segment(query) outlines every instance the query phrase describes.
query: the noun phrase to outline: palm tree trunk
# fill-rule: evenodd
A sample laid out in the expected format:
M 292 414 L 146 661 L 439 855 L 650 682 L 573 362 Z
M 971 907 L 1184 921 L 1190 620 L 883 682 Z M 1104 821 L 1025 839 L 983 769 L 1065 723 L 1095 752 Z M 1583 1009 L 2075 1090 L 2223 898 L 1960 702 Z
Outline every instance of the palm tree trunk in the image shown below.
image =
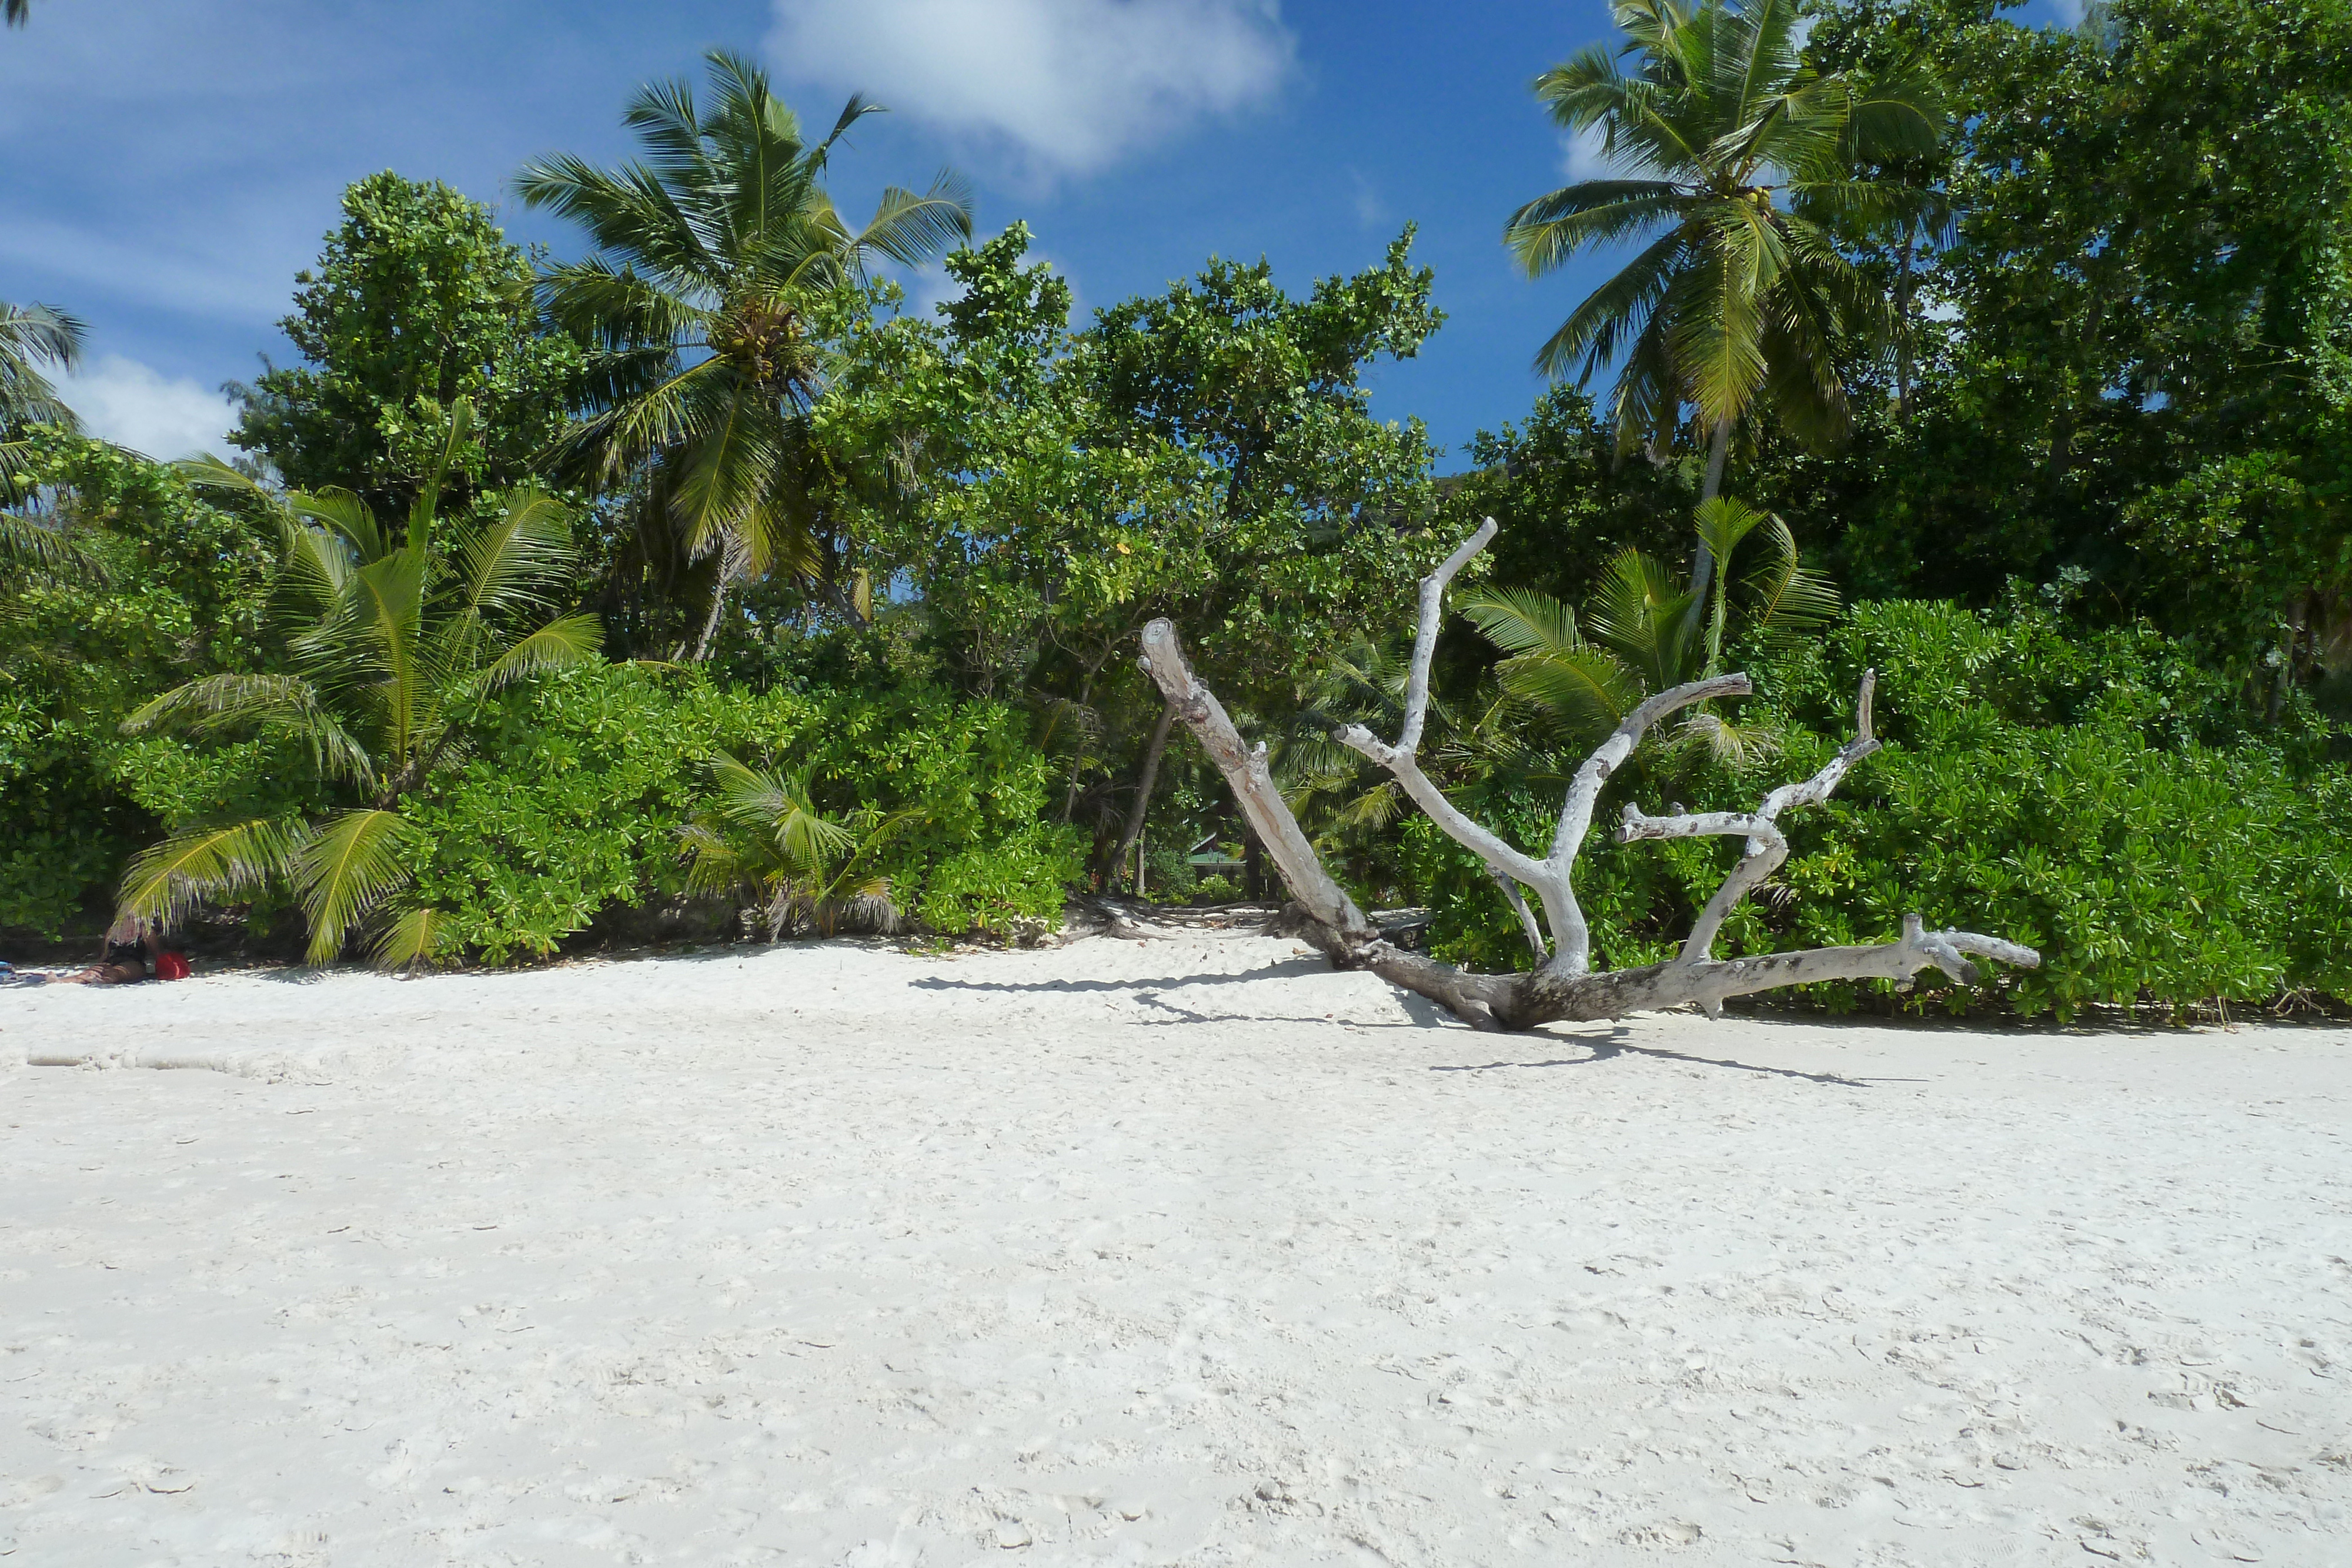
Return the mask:
M 722 573 L 714 582 L 706 616 L 698 634 L 686 656 L 686 663 L 701 664 L 707 657 L 722 613 L 728 580 Z
M 1906 225 L 1899 251 L 1900 270 L 1896 297 L 1897 323 L 1896 361 L 1897 396 L 1895 412 L 1898 421 L 1907 421 L 1910 412 L 1914 356 L 1912 306 L 1916 287 L 1914 270 L 1914 241 L 1912 229 Z
M 1732 423 L 1731 419 L 1726 418 L 1717 422 L 1712 435 L 1701 497 L 1702 505 L 1718 496 L 1727 463 Z M 1692 613 L 1695 617 L 1703 614 L 1714 565 L 1710 553 L 1702 546 L 1696 552 L 1691 580 Z

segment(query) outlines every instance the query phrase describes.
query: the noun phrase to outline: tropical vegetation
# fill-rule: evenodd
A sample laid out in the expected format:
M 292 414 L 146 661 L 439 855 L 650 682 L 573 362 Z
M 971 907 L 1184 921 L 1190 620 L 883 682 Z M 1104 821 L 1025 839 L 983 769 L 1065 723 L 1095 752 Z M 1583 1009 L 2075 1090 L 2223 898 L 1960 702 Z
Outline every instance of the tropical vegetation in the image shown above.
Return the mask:
M 1874 936 L 1918 906 L 2041 947 L 2041 970 L 1906 996 L 1825 986 L 1801 1005 L 2020 1009 L 2336 1005 L 2352 986 L 2352 8 L 2340 0 L 2108 0 L 2074 30 L 2022 26 L 1987 0 L 1624 0 L 1615 37 L 1537 76 L 1534 103 L 1606 168 L 1495 218 L 1533 290 L 1598 248 L 1612 265 L 1536 353 L 1551 380 L 1523 417 L 1477 437 L 1454 474 L 1418 422 L 1374 417 L 1366 382 L 1444 331 L 1439 287 L 1407 227 L 1346 273 L 1293 287 L 1267 265 L 1213 256 L 1164 288 L 1086 315 L 1017 221 L 985 235 L 956 175 L 894 187 L 854 226 L 826 192 L 862 99 L 813 133 L 749 61 L 713 52 L 702 84 L 654 83 L 625 108 L 635 160 L 538 159 L 514 191 L 575 230 L 565 259 L 514 246 L 481 203 L 386 171 L 356 181 L 284 324 L 295 357 L 242 387 L 237 464 L 158 465 L 79 433 L 53 380 L 85 347 L 63 308 L 0 307 L 0 931 L 10 942 L 85 940 L 126 908 L 257 956 L 503 965 L 605 942 L 894 932 L 899 940 L 1024 939 L 1059 920 L 1067 896 L 1142 884 L 1155 899 L 1272 893 L 1231 799 L 1134 659 L 1139 629 L 1166 615 L 1363 906 L 1424 905 L 1436 955 L 1498 969 L 1530 961 L 1507 893 L 1329 731 L 1401 712 L 1413 582 L 1489 516 L 1502 531 L 1457 588 L 1437 653 L 1423 767 L 1479 817 L 1534 845 L 1591 740 L 1652 691 L 1745 668 L 1759 696 L 1713 705 L 1633 757 L 1611 796 L 1730 810 L 1836 750 L 1862 670 L 1878 671 L 1881 751 L 1789 831 L 1794 853 L 1723 930 L 1729 950 L 1754 954 Z M 1578 873 L 1601 956 L 1635 963 L 1677 942 L 1732 852 L 1695 841 L 1591 849 Z M 895 278 L 936 260 L 956 292 L 918 312 Z

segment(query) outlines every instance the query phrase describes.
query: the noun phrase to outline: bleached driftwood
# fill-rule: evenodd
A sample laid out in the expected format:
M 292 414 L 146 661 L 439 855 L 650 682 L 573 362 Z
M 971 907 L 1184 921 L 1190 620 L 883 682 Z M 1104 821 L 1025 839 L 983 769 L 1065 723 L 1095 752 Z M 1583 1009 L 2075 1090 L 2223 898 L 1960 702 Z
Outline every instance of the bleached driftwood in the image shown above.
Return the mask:
M 1547 1021 L 1599 1019 L 1693 1002 L 1714 1016 L 1727 998 L 1816 981 L 1885 978 L 1906 989 L 1919 971 L 1932 967 L 1966 984 L 1978 977 L 1969 955 L 2031 968 L 2041 961 L 2033 949 L 1967 931 L 1927 931 L 1918 915 L 1906 915 L 1901 938 L 1889 943 L 1717 959 L 1712 951 L 1724 920 L 1789 854 L 1777 820 L 1788 809 L 1825 800 L 1853 767 L 1879 747 L 1872 731 L 1873 674 L 1863 677 L 1854 737 L 1812 778 L 1772 790 L 1753 812 L 1645 814 L 1629 802 L 1617 833 L 1620 841 L 1717 835 L 1743 838 L 1743 854 L 1703 911 L 1678 956 L 1665 962 L 1617 971 L 1591 970 L 1591 932 L 1572 888 L 1572 871 L 1603 788 L 1654 726 L 1698 702 L 1749 694 L 1748 676 L 1732 674 L 1690 683 L 1648 697 L 1593 752 L 1570 780 L 1549 854 L 1540 859 L 1522 852 L 1460 810 L 1419 767 L 1417 754 L 1428 706 L 1430 672 L 1447 585 L 1497 531 L 1491 518 L 1423 581 L 1403 721 L 1395 743 L 1384 742 L 1359 725 L 1344 727 L 1334 737 L 1385 769 L 1444 833 L 1479 856 L 1510 899 L 1539 962 L 1528 974 L 1483 975 L 1463 971 L 1388 943 L 1326 871 L 1271 778 L 1263 746 L 1247 747 L 1214 695 L 1192 674 L 1172 624 L 1160 618 L 1143 630 L 1141 664 L 1218 767 L 1295 900 L 1294 929 L 1341 967 L 1367 968 L 1486 1029 L 1526 1029 Z M 1541 925 L 1518 890 L 1535 893 Z

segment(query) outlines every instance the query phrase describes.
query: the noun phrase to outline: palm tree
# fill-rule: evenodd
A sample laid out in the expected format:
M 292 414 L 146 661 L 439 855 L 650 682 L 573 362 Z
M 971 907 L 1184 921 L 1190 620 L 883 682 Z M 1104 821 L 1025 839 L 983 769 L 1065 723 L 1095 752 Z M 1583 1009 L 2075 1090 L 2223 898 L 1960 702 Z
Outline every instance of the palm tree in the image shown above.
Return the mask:
M 538 673 L 580 664 L 596 656 L 601 634 L 593 615 L 550 615 L 573 572 L 570 512 L 548 495 L 528 485 L 484 500 L 478 522 L 448 526 L 435 516 L 443 477 L 471 427 L 472 409 L 462 399 L 453 406 L 443 451 L 399 531 L 388 529 L 355 495 L 342 490 L 275 496 L 215 458 L 193 459 L 180 466 L 193 483 L 237 492 L 278 512 L 284 541 L 278 599 L 291 674 L 219 674 L 186 684 L 146 704 L 123 723 L 127 732 L 174 729 L 203 737 L 244 732 L 291 739 L 306 748 L 316 772 L 353 803 L 312 821 L 247 820 L 191 825 L 134 859 L 122 882 L 120 912 L 173 923 L 205 900 L 249 894 L 276 880 L 291 883 L 310 924 L 310 962 L 332 962 L 353 930 L 382 912 L 412 880 L 404 862 L 417 834 L 395 808 L 439 767 L 462 754 L 468 727 L 493 693 Z M 374 955 L 384 963 L 415 963 L 431 955 L 437 937 L 435 911 L 418 908 L 381 923 Z
M 0 302 L 0 503 L 13 497 L 13 484 L 29 456 L 29 444 L 24 440 L 25 427 L 40 423 L 70 431 L 79 428 L 76 414 L 59 398 L 39 367 L 46 365 L 69 370 L 79 363 L 87 332 L 82 321 L 53 307 L 37 304 L 26 308 Z
M 818 294 L 861 281 L 873 256 L 915 266 L 970 235 L 973 204 L 961 180 L 944 171 L 926 193 L 887 188 L 870 222 L 856 231 L 845 225 L 821 183 L 835 142 L 876 106 L 852 96 L 828 135 L 812 146 L 760 68 L 728 50 L 707 55 L 713 100 L 700 110 L 685 82 L 653 83 L 639 91 L 625 113 L 647 158 L 608 171 L 566 154 L 529 163 L 516 180 L 522 200 L 579 221 L 596 248 L 588 257 L 551 269 L 541 292 L 551 319 L 592 344 L 596 412 L 568 433 L 556 455 L 563 471 L 605 487 L 641 478 L 660 522 L 675 528 L 688 559 L 722 555 L 700 636 L 680 653 L 698 659 L 707 649 L 729 580 L 774 570 L 806 571 L 812 561 L 802 464 L 808 408 L 824 383 L 824 355 L 809 311 Z
M 1835 355 L 1845 341 L 1885 342 L 1890 312 L 1841 250 L 1841 234 L 1885 225 L 1926 199 L 1924 192 L 1858 169 L 1933 151 L 1945 118 L 1937 80 L 1924 64 L 1906 65 L 1875 78 L 1817 72 L 1803 60 L 1797 0 L 1708 0 L 1687 11 L 1680 0 L 1618 0 L 1613 14 L 1640 65 L 1629 74 L 1600 46 L 1541 75 L 1535 89 L 1559 125 L 1574 133 L 1601 132 L 1602 155 L 1622 173 L 1570 184 L 1522 205 L 1507 222 L 1506 241 L 1532 277 L 1550 272 L 1590 246 L 1646 241 L 1633 261 L 1588 297 L 1543 346 L 1535 361 L 1548 374 L 1590 376 L 1622 357 L 1611 416 L 1622 445 L 1664 450 L 1686 422 L 1708 450 L 1702 499 L 1717 497 L 1734 429 L 1762 402 L 1801 434 L 1822 441 L 1843 433 L 1848 413 Z M 1692 574 L 1692 599 L 1704 601 L 1712 560 L 1702 552 Z
M 1838 595 L 1827 580 L 1805 567 L 1783 520 L 1729 497 L 1714 497 L 1698 507 L 1694 520 L 1700 557 L 1730 564 L 1752 538 L 1755 566 L 1734 591 L 1727 570 L 1716 575 L 1705 600 L 1696 602 L 1669 567 L 1633 547 L 1615 557 L 1580 622 L 1574 611 L 1556 599 L 1532 591 L 1496 590 L 1473 595 L 1463 603 L 1464 612 L 1507 657 L 1497 671 L 1505 693 L 1549 717 L 1564 743 L 1590 743 L 1608 734 L 1649 695 L 1721 673 L 1723 647 L 1736 614 L 1747 626 L 1777 640 L 1825 625 L 1838 614 Z M 1704 712 L 1694 727 L 1720 752 L 1737 755 L 1759 738 Z
M 79 362 L 87 331 L 81 321 L 64 311 L 44 305 L 21 307 L 0 302 L 0 507 L 16 504 L 32 450 L 26 428 L 38 423 L 74 432 L 79 422 L 40 371 L 45 364 L 68 370 Z M 90 575 L 100 570 L 98 558 L 50 520 L 0 511 L 0 587 L 27 580 Z M 22 19 L 12 7 L 11 24 Z
M 0 0 L 0 16 L 4 16 L 6 26 L 16 27 L 26 26 L 29 19 L 30 0 Z
M 680 835 L 689 859 L 688 891 L 707 896 L 750 896 L 757 900 L 769 939 L 808 927 L 828 936 L 848 925 L 887 932 L 895 929 L 900 914 L 890 899 L 889 879 L 870 872 L 871 856 L 915 813 L 883 814 L 868 808 L 854 813 L 848 825 L 827 817 L 814 804 L 813 768 L 791 776 L 756 769 L 722 752 L 713 763 L 716 800 L 695 812 Z

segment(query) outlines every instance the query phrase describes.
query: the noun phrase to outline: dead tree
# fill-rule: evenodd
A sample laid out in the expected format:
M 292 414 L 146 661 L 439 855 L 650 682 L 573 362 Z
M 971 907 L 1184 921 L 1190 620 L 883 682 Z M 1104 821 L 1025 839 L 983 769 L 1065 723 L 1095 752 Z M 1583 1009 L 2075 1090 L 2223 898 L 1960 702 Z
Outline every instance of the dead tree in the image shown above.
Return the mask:
M 1428 703 L 1431 667 L 1447 584 L 1497 531 L 1491 518 L 1421 583 L 1417 628 L 1402 730 L 1391 744 L 1353 725 L 1334 737 L 1388 771 L 1444 832 L 1479 857 L 1507 894 L 1539 960 L 1532 972 L 1509 975 L 1468 973 L 1388 943 L 1325 869 L 1270 776 L 1264 746 L 1246 747 L 1216 696 L 1192 674 L 1171 622 L 1155 619 L 1142 632 L 1142 665 L 1223 773 L 1293 897 L 1292 928 L 1341 967 L 1362 968 L 1442 1004 L 1479 1029 L 1520 1030 L 1556 1020 L 1591 1020 L 1694 1002 L 1713 1017 L 1726 998 L 1808 982 L 1885 978 L 1906 990 L 1918 972 L 1931 967 L 1965 984 L 1978 977 L 1970 955 L 2032 968 L 2041 961 L 2035 950 L 1970 931 L 1928 931 L 1915 914 L 1894 942 L 1719 959 L 1713 955 L 1718 931 L 1739 900 L 1778 869 L 1790 851 L 1777 821 L 1788 809 L 1823 801 L 1853 767 L 1879 747 L 1872 731 L 1873 674 L 1863 676 L 1854 737 L 1812 778 L 1772 790 L 1754 811 L 1648 815 L 1628 802 L 1617 832 L 1619 841 L 1714 835 L 1743 838 L 1744 851 L 1673 959 L 1632 969 L 1592 971 L 1590 930 L 1572 887 L 1572 870 L 1603 787 L 1654 726 L 1697 703 L 1750 693 L 1747 674 L 1717 675 L 1653 695 L 1624 719 L 1573 775 L 1548 856 L 1528 855 L 1462 812 L 1421 768 L 1416 758 Z M 1533 890 L 1542 923 L 1519 890 Z

